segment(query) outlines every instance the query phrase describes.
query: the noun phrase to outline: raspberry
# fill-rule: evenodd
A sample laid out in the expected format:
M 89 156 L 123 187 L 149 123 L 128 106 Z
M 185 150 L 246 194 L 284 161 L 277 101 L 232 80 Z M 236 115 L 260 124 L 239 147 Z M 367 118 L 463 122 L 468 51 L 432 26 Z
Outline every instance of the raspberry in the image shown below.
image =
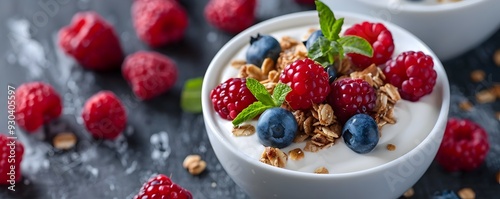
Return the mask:
M 434 86 L 436 82 L 437 74 L 433 67 L 434 65 L 432 57 L 421 52 L 406 51 L 400 54 L 393 60 L 388 61 L 384 70 L 384 73 L 386 77 L 386 81 L 397 87 L 402 98 L 411 101 L 417 101 L 422 97 L 432 92 Z
M 110 70 L 119 68 L 124 55 L 120 45 L 119 40 L 112 26 L 99 15 L 94 12 L 91 11 L 87 12 L 81 12 L 74 15 L 70 25 L 62 28 L 59 32 L 59 44 L 64 51 L 76 59 L 83 67 L 91 70 L 102 71 Z
M 480 126 L 472 121 L 466 119 L 450 118 L 447 123 L 442 142 L 436 156 L 436 161 L 446 170 L 451 172 L 458 171 L 470 171 L 479 167 L 485 160 L 489 147 L 488 136 L 485 130 Z
M 60 95 L 57 92 L 51 85 L 43 82 L 28 82 L 30 83 L 25 83 L 18 87 L 15 94 L 16 109 L 15 118 L 17 125 L 28 132 L 33 132 L 39 128 L 45 123 L 57 118 L 61 115 L 62 109 L 62 104 Z
M 101 91 L 94 95 L 87 100 L 83 108 L 82 115 L 83 120 L 86 127 L 90 134 L 95 138 L 110 139 L 112 140 L 119 136 L 121 132 L 125 129 L 127 118 L 126 114 L 125 109 L 120 100 L 110 91 Z
M 343 78 L 337 81 L 334 81 L 331 85 L 331 92 L 328 98 L 328 103 L 333 107 L 335 115 L 342 124 L 346 122 L 350 118 L 356 114 L 361 113 L 369 114 L 375 108 L 376 102 L 376 92 L 374 88 L 364 80 L 360 79 Z
M 242 78 L 231 78 L 220 84 L 212 90 L 210 95 L 212 103 L 216 112 L 223 118 L 228 120 L 232 120 L 244 109 L 257 100 L 246 86 L 246 79 Z
M 150 52 L 140 51 L 128 56 L 125 60 L 122 69 L 122 73 L 126 81 L 130 84 L 135 95 L 142 100 L 150 99 L 170 90 L 176 83 L 178 76 L 178 71 L 175 62 L 166 56 L 155 52 Z
M 345 35 L 353 35 L 361 37 L 365 39 L 372 45 L 373 51 L 373 55 L 371 58 L 363 55 L 353 53 L 349 53 L 348 55 L 356 66 L 362 69 L 367 67 L 372 64 L 378 65 L 383 64 L 390 59 L 394 51 L 394 43 L 393 38 L 391 33 L 383 24 L 379 23 L 362 22 L 354 25 L 345 31 Z
M 135 0 L 131 8 L 133 23 L 137 34 L 140 39 L 152 47 L 157 47 L 178 41 L 182 39 L 189 23 L 187 14 L 183 7 L 175 1 L 171 0 Z
M 0 185 L 9 185 L 14 184 L 10 182 L 16 182 L 20 181 L 22 177 L 21 172 L 21 167 L 20 167 L 22 159 L 24 152 L 24 147 L 22 143 L 15 139 L 10 139 L 4 134 L 0 133 L 0 174 L 1 172 L 0 179 Z
M 253 24 L 255 20 L 256 0 L 210 0 L 206 6 L 204 12 L 205 17 L 208 22 L 214 26 L 224 31 L 231 33 L 236 33 L 240 32 L 249 27 Z
M 187 190 L 176 184 L 172 182 L 170 178 L 162 174 L 160 174 L 150 179 L 143 185 L 138 194 L 133 198 L 136 199 L 191 199 L 193 198 L 191 193 Z
M 320 103 L 324 101 L 330 91 L 329 80 L 329 76 L 322 66 L 310 59 L 307 58 L 302 60 L 298 60 L 287 66 L 286 66 L 280 76 L 280 81 L 285 84 L 289 85 L 293 90 L 287 95 L 286 100 L 291 107 L 296 110 L 301 109 L 303 110 L 311 108 L 313 103 Z

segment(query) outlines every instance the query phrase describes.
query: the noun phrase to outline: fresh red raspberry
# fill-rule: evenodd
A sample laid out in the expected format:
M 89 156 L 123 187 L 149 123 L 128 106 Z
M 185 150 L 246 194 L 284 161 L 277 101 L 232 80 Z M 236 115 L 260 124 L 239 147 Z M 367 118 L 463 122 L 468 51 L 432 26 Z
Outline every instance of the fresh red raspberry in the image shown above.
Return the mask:
M 307 58 L 302 60 L 298 60 L 287 66 L 284 69 L 280 76 L 280 81 L 285 84 L 289 85 L 293 90 L 287 95 L 286 100 L 291 107 L 291 108 L 296 110 L 301 109 L 303 110 L 311 108 L 313 103 L 320 103 L 325 100 L 330 91 L 329 80 L 329 76 L 322 66 L 310 59 Z
M 360 113 L 364 113 L 369 114 L 375 108 L 376 102 L 376 90 L 368 83 L 362 79 L 343 78 L 337 81 L 334 81 L 331 85 L 331 92 L 328 98 L 328 103 L 333 107 L 335 115 L 341 123 L 344 123 L 350 118 L 356 114 Z
M 215 88 L 211 92 L 210 97 L 215 110 L 223 119 L 232 120 L 244 109 L 257 100 L 246 86 L 246 78 L 231 78 L 220 84 Z
M 182 39 L 189 23 L 187 14 L 183 7 L 175 1 L 171 0 L 137 0 L 133 2 L 131 10 L 133 23 L 137 34 L 139 38 L 150 46 L 157 47 L 176 42 Z
M 60 95 L 57 92 L 51 85 L 43 82 L 28 82 L 30 83 L 25 83 L 18 87 L 15 92 L 15 100 L 16 104 L 15 119 L 18 126 L 31 133 L 38 129 L 44 124 L 59 117 L 62 111 L 62 104 Z
M 249 27 L 253 24 L 255 20 L 256 0 L 210 0 L 206 6 L 204 12 L 205 17 L 208 22 L 214 26 L 224 31 L 231 33 L 238 33 Z
M 133 199 L 193 199 L 192 194 L 187 190 L 176 184 L 172 182 L 170 178 L 162 174 L 160 174 L 150 179 L 143 185 L 138 194 Z
M 485 130 L 480 126 L 472 121 L 466 119 L 450 118 L 447 123 L 444 135 L 440 147 L 436 156 L 436 161 L 446 170 L 451 172 L 458 171 L 470 171 L 479 167 L 485 160 L 489 147 L 488 136 Z
M 64 51 L 73 57 L 85 68 L 97 71 L 105 71 L 119 68 L 124 56 L 119 40 L 115 32 L 113 27 L 98 14 L 92 11 L 76 13 L 70 24 L 59 31 L 59 44 Z
M 352 53 L 347 54 L 355 65 L 360 68 L 363 69 L 369 66 L 373 63 L 377 65 L 383 64 L 390 59 L 394 51 L 394 43 L 393 38 L 391 33 L 383 24 L 379 23 L 362 22 L 354 25 L 345 31 L 345 35 L 353 35 L 361 37 L 365 39 L 372 45 L 373 51 L 373 55 L 371 58 L 363 55 Z
M 16 139 L 10 139 L 4 134 L 0 133 L 0 174 L 1 172 L 0 179 L 0 185 L 10 185 L 21 180 L 22 177 L 21 172 L 21 167 L 20 167 L 22 159 L 24 152 L 24 148 L 23 144 Z
M 126 126 L 127 118 L 125 109 L 121 101 L 110 91 L 101 91 L 89 98 L 85 103 L 82 112 L 82 117 L 84 121 L 86 128 L 89 132 L 94 138 L 103 139 L 108 139 L 112 140 L 119 136 Z
M 384 73 L 386 77 L 386 81 L 397 87 L 402 98 L 411 101 L 417 101 L 422 97 L 432 92 L 433 89 L 436 82 L 437 74 L 433 68 L 434 64 L 432 57 L 421 52 L 406 51 L 400 54 L 393 60 L 388 61 L 384 70 Z
M 122 73 L 125 79 L 130 85 L 135 95 L 142 100 L 148 100 L 170 90 L 176 83 L 178 76 L 178 70 L 175 62 L 168 57 L 156 52 L 139 51 L 128 56 L 125 60 L 122 69 Z

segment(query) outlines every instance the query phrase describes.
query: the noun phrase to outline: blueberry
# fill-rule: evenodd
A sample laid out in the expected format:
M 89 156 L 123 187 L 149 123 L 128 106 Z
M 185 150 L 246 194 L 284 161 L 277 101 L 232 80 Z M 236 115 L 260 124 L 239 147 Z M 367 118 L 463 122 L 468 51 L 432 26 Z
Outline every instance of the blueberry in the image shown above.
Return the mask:
M 309 49 L 311 45 L 312 47 L 312 45 L 320 36 L 322 37 L 324 36 L 321 30 L 317 30 L 313 32 L 306 41 L 305 43 L 306 49 L 310 50 Z
M 250 45 L 246 53 L 246 57 L 247 63 L 255 65 L 261 67 L 262 63 L 266 58 L 270 58 L 276 63 L 277 60 L 281 51 L 281 47 L 279 42 L 273 37 L 269 35 L 263 35 L 257 34 L 257 37 L 251 37 L 250 41 Z
M 296 119 L 290 111 L 277 107 L 279 108 L 272 108 L 268 109 L 262 113 L 258 120 L 257 127 L 257 132 L 260 142 L 265 146 L 269 146 L 277 148 L 282 148 L 287 146 L 291 144 L 294 138 L 297 131 L 298 125 Z
M 379 134 L 377 125 L 374 119 L 370 116 L 366 114 L 356 114 L 349 119 L 345 124 L 342 131 L 342 135 L 345 143 L 350 149 L 357 153 L 362 154 L 370 152 L 374 149 L 377 144 L 379 140 Z
M 326 67 L 325 66 L 325 71 L 326 71 L 329 77 L 329 83 L 331 84 L 335 79 L 337 75 L 337 72 L 335 68 L 335 65 L 331 65 L 331 64 Z
M 432 199 L 459 199 L 459 198 L 456 193 L 450 190 L 444 190 L 439 192 L 439 191 L 434 193 L 431 198 Z

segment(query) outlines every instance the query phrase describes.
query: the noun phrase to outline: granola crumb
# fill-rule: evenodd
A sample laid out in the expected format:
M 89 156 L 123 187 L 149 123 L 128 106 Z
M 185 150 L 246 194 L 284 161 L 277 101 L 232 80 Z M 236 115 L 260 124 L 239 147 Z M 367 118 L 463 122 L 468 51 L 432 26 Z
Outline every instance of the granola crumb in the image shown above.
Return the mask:
M 462 110 L 467 111 L 471 111 L 473 107 L 472 103 L 468 100 L 464 100 L 459 103 L 459 108 Z
M 414 190 L 412 187 L 408 189 L 403 195 L 405 198 L 411 198 L 414 194 Z
M 318 167 L 320 168 L 315 169 L 314 173 L 319 174 L 329 174 L 329 172 L 327 168 L 323 167 Z
M 476 93 L 476 100 L 480 103 L 487 103 L 494 102 L 496 100 L 496 96 L 489 90 L 483 90 L 481 91 Z
M 392 151 L 396 150 L 396 146 L 393 144 L 387 144 L 387 148 L 386 146 L 387 150 Z
M 500 49 L 499 49 L 495 51 L 493 58 L 494 61 L 497 66 L 500 67 Z
M 495 83 L 494 85 L 489 88 L 490 92 L 495 95 L 497 99 L 500 99 L 500 83 Z
M 242 66 L 246 64 L 246 61 L 244 60 L 233 60 L 230 64 L 232 67 L 238 69 L 242 67 Z
M 471 75 L 471 79 L 472 81 L 478 83 L 476 82 L 480 82 L 484 80 L 486 75 L 484 71 L 479 69 L 477 70 L 472 71 L 470 75 Z
M 253 135 L 256 131 L 255 127 L 253 125 L 249 124 L 244 124 L 242 125 L 233 127 L 232 132 L 234 136 L 248 136 Z
M 266 147 L 263 153 L 262 153 L 260 161 L 266 164 L 267 164 L 281 168 L 284 168 L 286 165 L 288 158 L 288 156 L 283 152 L 280 149 L 271 147 Z
M 205 170 L 206 166 L 207 166 L 205 161 L 201 159 L 201 156 L 197 155 L 189 155 L 184 159 L 183 163 L 183 167 L 186 169 L 188 169 L 188 172 L 193 175 L 198 175 L 202 173 Z
M 499 185 L 500 183 L 500 172 L 499 170 L 496 174 L 496 180 Z
M 77 141 L 77 138 L 74 133 L 68 132 L 64 132 L 57 134 L 53 139 L 53 146 L 58 149 L 62 150 L 66 150 L 70 149 L 74 147 Z
M 458 191 L 459 198 L 460 197 L 462 199 L 475 199 L 475 192 L 470 188 L 463 188 Z
M 289 151 L 289 155 L 290 159 L 295 160 L 300 160 L 304 158 L 304 153 L 300 148 L 296 148 Z

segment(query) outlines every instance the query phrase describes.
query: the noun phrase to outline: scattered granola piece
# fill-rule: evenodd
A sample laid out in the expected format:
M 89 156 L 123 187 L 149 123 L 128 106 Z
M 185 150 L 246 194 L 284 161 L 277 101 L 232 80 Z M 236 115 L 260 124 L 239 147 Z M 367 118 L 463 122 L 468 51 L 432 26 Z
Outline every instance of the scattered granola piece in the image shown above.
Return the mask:
M 489 90 L 483 90 L 481 91 L 476 93 L 476 100 L 480 103 L 487 103 L 494 102 L 496 100 L 496 96 Z
M 497 50 L 496 50 L 494 54 L 493 59 L 496 65 L 500 67 L 500 49 L 499 49 Z
M 497 99 L 500 99 L 500 83 L 496 83 L 489 89 L 491 93 L 495 95 Z
M 393 144 L 387 144 L 387 148 L 386 146 L 387 150 L 392 151 L 396 150 L 396 146 Z
M 74 147 L 77 141 L 77 137 L 73 133 L 69 132 L 64 132 L 57 134 L 53 139 L 53 146 L 58 149 L 65 150 L 66 150 L 70 149 Z
M 414 194 L 414 190 L 412 187 L 408 189 L 403 195 L 405 198 L 411 198 Z
M 500 171 L 498 171 L 496 175 L 496 180 L 499 185 L 500 183 Z
M 255 127 L 253 125 L 249 124 L 244 124 L 239 126 L 233 127 L 232 132 L 234 136 L 248 136 L 253 135 L 256 131 Z
M 244 60 L 234 60 L 229 64 L 234 68 L 239 69 L 244 65 L 246 64 L 246 61 Z
M 464 100 L 459 103 L 459 108 L 462 110 L 466 111 L 470 111 L 473 107 L 472 103 L 468 100 Z
M 206 167 L 206 162 L 201 159 L 201 156 L 197 155 L 189 155 L 184 159 L 183 163 L 183 167 L 186 169 L 188 169 L 188 172 L 193 175 L 198 175 L 204 171 Z
M 314 173 L 319 174 L 329 174 L 329 172 L 327 168 L 323 167 L 318 167 L 320 168 L 315 169 Z
M 271 147 L 266 147 L 263 153 L 262 154 L 260 161 L 266 164 L 267 164 L 281 168 L 284 168 L 286 165 L 288 158 L 288 156 L 283 152 L 280 149 Z
M 300 160 L 304 158 L 304 152 L 299 148 L 294 148 L 296 149 L 292 149 L 289 153 L 289 155 L 290 159 L 295 160 Z
M 475 199 L 475 192 L 470 188 L 463 188 L 458 191 L 459 198 L 460 197 L 462 199 Z
M 471 80 L 474 82 L 480 82 L 484 80 L 486 75 L 484 71 L 479 69 L 477 70 L 472 71 L 470 75 L 471 75 Z

